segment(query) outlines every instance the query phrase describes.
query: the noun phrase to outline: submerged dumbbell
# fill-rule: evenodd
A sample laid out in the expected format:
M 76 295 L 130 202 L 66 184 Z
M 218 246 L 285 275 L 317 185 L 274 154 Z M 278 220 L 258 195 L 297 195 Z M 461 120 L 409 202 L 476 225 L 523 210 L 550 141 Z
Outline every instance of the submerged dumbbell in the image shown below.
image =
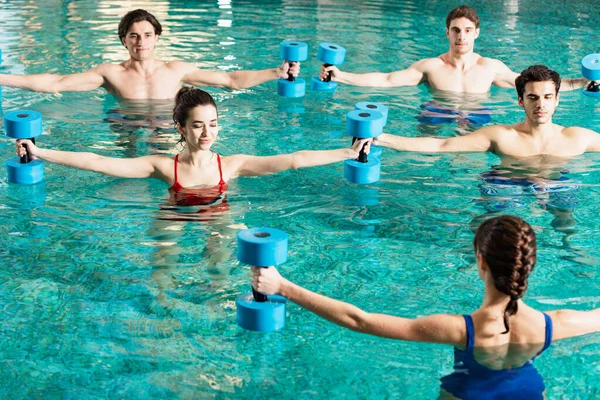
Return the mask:
M 306 43 L 295 41 L 285 41 L 280 44 L 280 55 L 281 59 L 290 63 L 305 61 L 308 55 L 308 46 Z M 287 79 L 280 78 L 278 81 L 277 91 L 279 95 L 286 97 L 301 97 L 305 95 L 306 87 L 306 83 L 304 79 L 296 78 L 291 74 L 289 74 Z
M 237 234 L 238 260 L 243 263 L 258 267 L 266 267 L 279 265 L 287 261 L 288 235 L 282 231 L 270 228 L 253 228 L 241 231 Z M 278 330 L 285 326 L 285 309 L 286 299 L 278 295 L 267 296 L 258 292 L 252 287 L 252 293 L 245 293 L 237 297 L 236 302 L 237 315 L 236 320 L 238 325 L 242 328 L 255 331 L 268 332 Z
M 38 111 L 24 110 L 16 110 L 5 114 L 4 121 L 5 132 L 6 136 L 16 139 L 28 139 L 35 143 L 34 138 L 42 134 L 42 116 Z M 34 184 L 43 181 L 44 177 L 43 163 L 39 160 L 32 160 L 28 151 L 23 157 L 13 157 L 6 162 L 7 176 L 8 181 L 12 183 L 23 184 Z
M 346 130 L 348 134 L 354 137 L 353 143 L 358 139 L 378 137 L 383 131 L 384 116 L 379 112 L 368 110 L 354 110 L 347 113 L 346 126 Z M 346 160 L 344 166 L 344 177 L 351 182 L 362 184 L 372 183 L 379 180 L 381 163 L 379 159 L 374 157 L 369 158 L 362 148 L 359 153 L 359 157 L 355 160 Z
M 595 97 L 600 97 L 600 54 L 590 54 L 583 58 L 581 63 L 582 65 L 582 72 L 583 76 L 591 81 L 591 82 L 585 90 L 584 88 L 584 94 Z
M 355 109 L 359 110 L 374 111 L 380 112 L 383 116 L 384 120 L 383 121 L 383 128 L 387 123 L 388 107 L 384 105 L 379 103 L 369 102 L 360 102 L 355 105 Z M 383 150 L 380 146 L 373 146 L 372 144 L 370 151 L 369 156 L 377 158 L 377 159 L 381 159 L 381 157 Z
M 345 48 L 334 43 L 324 42 L 319 45 L 317 54 L 317 58 L 324 63 L 325 67 L 341 65 L 344 61 L 346 52 Z M 331 81 L 332 74 L 329 72 L 328 76 L 322 81 L 319 76 L 311 77 L 311 89 L 316 90 L 334 90 L 339 83 Z

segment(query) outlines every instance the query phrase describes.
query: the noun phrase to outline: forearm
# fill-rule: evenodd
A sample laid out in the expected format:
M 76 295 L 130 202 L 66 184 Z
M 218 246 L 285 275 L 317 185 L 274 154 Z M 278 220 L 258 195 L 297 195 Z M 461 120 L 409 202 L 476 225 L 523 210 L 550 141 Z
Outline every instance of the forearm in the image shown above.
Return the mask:
M 345 148 L 343 149 L 310 151 L 308 150 L 296 152 L 291 154 L 291 169 L 297 169 L 323 165 L 329 164 L 358 157 L 358 153 L 350 148 Z
M 0 74 L 0 86 L 4 86 L 15 87 L 38 92 L 53 92 L 53 84 L 57 82 L 60 78 L 60 75 L 49 74 L 29 75 L 28 76 L 14 75 Z
M 154 169 L 151 164 L 143 161 L 151 156 L 129 159 L 111 158 L 88 152 L 73 152 L 43 149 L 39 149 L 36 156 L 41 159 L 49 162 L 83 170 L 87 170 L 97 172 L 111 176 L 125 178 L 141 178 L 154 177 Z
M 569 79 L 564 79 L 562 82 L 560 90 L 561 92 L 566 91 L 570 91 L 580 89 L 586 87 L 589 81 L 585 78 L 571 78 Z
M 354 305 L 340 301 L 312 292 L 284 279 L 283 280 L 279 293 L 284 297 L 306 309 L 338 325 L 357 331 L 364 331 L 364 327 L 367 313 Z
M 426 137 L 424 138 L 411 138 L 386 134 L 382 134 L 377 138 L 376 145 L 378 145 L 394 149 L 400 151 L 406 151 L 428 153 L 435 153 L 443 151 L 443 144 L 446 140 Z
M 86 152 L 74 152 L 44 149 L 40 149 L 37 157 L 45 161 L 70 167 L 79 169 L 105 173 L 105 165 L 109 162 L 109 158 L 98 155 L 94 153 Z
M 391 85 L 387 78 L 389 74 L 385 73 L 372 73 L 356 74 L 348 72 L 340 71 L 336 75 L 333 80 L 341 83 L 348 84 L 356 86 L 375 87 L 387 87 Z
M 229 89 L 245 89 L 270 81 L 274 80 L 279 78 L 279 68 L 271 68 L 273 69 L 259 70 L 237 71 L 229 72 L 230 78 L 230 84 Z

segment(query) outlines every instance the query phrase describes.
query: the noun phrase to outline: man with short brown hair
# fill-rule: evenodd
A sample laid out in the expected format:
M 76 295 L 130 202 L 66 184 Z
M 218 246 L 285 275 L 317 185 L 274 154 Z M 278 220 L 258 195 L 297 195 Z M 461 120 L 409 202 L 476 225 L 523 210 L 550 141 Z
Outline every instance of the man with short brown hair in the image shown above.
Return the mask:
M 447 28 L 446 35 L 449 40 L 449 51 L 435 58 L 422 59 L 413 64 L 407 69 L 389 73 L 375 73 L 355 74 L 341 71 L 335 66 L 322 67 L 321 72 L 322 80 L 331 72 L 333 81 L 359 86 L 382 87 L 410 86 L 428 82 L 432 89 L 465 93 L 487 93 L 493 85 L 506 88 L 515 87 L 515 79 L 520 75 L 512 71 L 500 60 L 480 56 L 473 51 L 475 39 L 479 36 L 479 17 L 473 8 L 463 5 L 452 10 L 447 16 L 446 23 Z M 583 78 L 565 80 L 563 91 L 581 88 L 586 85 L 587 80 Z
M 103 63 L 83 73 L 66 75 L 44 74 L 23 76 L 17 75 L 0 74 L 0 85 L 16 87 L 38 92 L 88 91 L 101 87 L 111 93 L 126 99 L 173 99 L 183 83 L 196 86 L 225 87 L 231 89 L 245 89 L 269 81 L 281 78 L 287 78 L 289 73 L 296 77 L 299 72 L 299 64 L 284 62 L 280 67 L 263 70 L 247 71 L 220 72 L 201 70 L 191 64 L 181 61 L 164 62 L 156 59 L 154 53 L 162 28 L 156 18 L 146 10 L 138 9 L 127 13 L 120 22 L 118 30 L 120 41 L 128 50 L 130 58 L 119 64 Z

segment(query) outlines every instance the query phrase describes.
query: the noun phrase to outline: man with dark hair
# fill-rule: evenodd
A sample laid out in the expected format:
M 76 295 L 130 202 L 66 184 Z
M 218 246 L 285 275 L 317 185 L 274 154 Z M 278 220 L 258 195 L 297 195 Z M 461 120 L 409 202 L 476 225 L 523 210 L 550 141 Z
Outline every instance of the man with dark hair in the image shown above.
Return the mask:
M 483 57 L 473 52 L 475 39 L 480 35 L 479 18 L 476 12 L 471 7 L 464 5 L 452 10 L 448 15 L 446 21 L 447 28 L 446 33 L 450 46 L 449 51 L 435 58 L 422 59 L 413 64 L 407 69 L 389 73 L 376 73 L 355 74 L 341 71 L 335 66 L 322 67 L 321 72 L 322 80 L 331 72 L 333 81 L 359 86 L 382 87 L 411 86 L 428 82 L 431 88 L 439 90 L 466 93 L 487 93 L 493 85 L 506 88 L 515 87 L 515 78 L 519 75 L 512 71 L 500 60 Z M 569 79 L 566 86 L 563 90 L 572 90 L 584 87 L 588 81 L 583 78 Z
M 139 9 L 127 13 L 120 22 L 118 32 L 121 42 L 128 50 L 130 58 L 119 64 L 101 64 L 86 72 L 67 75 L 43 74 L 27 76 L 0 74 L 0 85 L 9 86 L 40 92 L 87 91 L 102 87 L 111 93 L 127 99 L 172 99 L 184 83 L 199 86 L 225 87 L 231 89 L 239 89 L 248 88 L 272 80 L 288 77 L 288 72 L 297 77 L 300 64 L 284 62 L 279 68 L 251 71 L 217 72 L 201 70 L 190 64 L 182 61 L 163 62 L 155 58 L 155 48 L 163 28 L 153 15 L 144 10 Z
M 559 102 L 559 93 L 561 82 L 559 74 L 542 65 L 534 65 L 524 70 L 516 80 L 519 106 L 525 110 L 525 121 L 512 125 L 493 125 L 482 128 L 468 135 L 441 139 L 428 137 L 412 138 L 383 134 L 376 138 L 374 144 L 380 145 L 398 150 L 428 153 L 451 152 L 493 152 L 497 154 L 518 157 L 527 157 L 539 155 L 546 155 L 560 157 L 572 157 L 588 152 L 600 152 L 600 134 L 588 129 L 577 127 L 564 127 L 552 123 L 552 117 Z

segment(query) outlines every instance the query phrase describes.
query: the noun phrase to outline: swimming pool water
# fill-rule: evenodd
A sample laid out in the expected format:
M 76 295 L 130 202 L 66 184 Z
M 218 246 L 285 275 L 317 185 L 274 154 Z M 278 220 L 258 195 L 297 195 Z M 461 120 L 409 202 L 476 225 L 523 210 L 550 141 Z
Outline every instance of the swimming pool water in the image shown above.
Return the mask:
M 451 347 L 398 342 L 361 335 L 335 326 L 290 303 L 286 329 L 264 335 L 243 331 L 235 325 L 235 296 L 249 290 L 249 268 L 235 261 L 235 234 L 241 226 L 268 226 L 284 230 L 290 235 L 290 260 L 280 268 L 283 275 L 302 285 L 370 310 L 412 317 L 438 312 L 469 313 L 478 306 L 484 292 L 472 259 L 472 229 L 494 208 L 524 217 L 538 232 L 539 259 L 525 301 L 543 310 L 565 307 L 584 310 L 600 306 L 598 215 L 599 155 L 588 154 L 540 172 L 518 163 L 500 169 L 546 176 L 566 175 L 581 187 L 574 194 L 572 213 L 554 213 L 544 193 L 506 194 L 493 198 L 480 194 L 481 174 L 500 164 L 499 158 L 489 154 L 425 155 L 384 150 L 381 182 L 359 187 L 344 181 L 342 164 L 232 181 L 227 196 L 232 211 L 207 223 L 159 220 L 168 191 L 162 182 L 117 179 L 46 163 L 46 183 L 29 188 L 7 184 L 5 170 L 0 171 L 0 303 L 3 319 L 0 329 L 0 396 L 8 398 L 435 398 L 439 392 L 439 379 L 453 370 Z M 74 73 L 101 63 L 125 61 L 127 54 L 115 35 L 119 18 L 132 8 L 148 8 L 164 25 L 156 56 L 164 60 L 181 59 L 211 70 L 257 69 L 278 66 L 278 42 L 292 37 L 310 43 L 309 60 L 302 64 L 301 76 L 308 80 L 319 71 L 316 48 L 320 41 L 334 41 L 349 49 L 342 69 L 355 72 L 396 70 L 447 50 L 444 17 L 457 3 L 445 0 L 435 2 L 249 1 L 221 1 L 202 4 L 187 1 L 131 2 L 102 1 L 28 2 L 0 2 L 2 73 Z M 239 153 L 268 155 L 305 149 L 333 149 L 351 144 L 344 127 L 345 114 L 359 101 L 378 101 L 390 106 L 387 132 L 410 136 L 463 134 L 475 128 L 462 123 L 432 126 L 419 123 L 415 117 L 432 97 L 448 105 L 458 101 L 493 108 L 493 123 L 513 123 L 523 119 L 514 90 L 493 89 L 489 97 L 453 99 L 420 87 L 377 89 L 340 85 L 334 93 L 309 92 L 300 100 L 281 99 L 272 82 L 251 89 L 236 91 L 208 89 L 218 100 L 222 129 L 215 150 L 224 155 Z M 169 126 L 171 102 L 119 102 L 102 90 L 86 93 L 43 94 L 3 87 L 2 111 L 26 108 L 42 111 L 46 134 L 38 139 L 41 146 L 121 157 L 174 152 L 178 137 Z M 472 1 L 482 20 L 476 52 L 500 59 L 517 72 L 534 63 L 544 63 L 567 77 L 580 77 L 580 58 L 598 50 L 594 28 L 600 4 L 581 1 Z M 555 343 L 534 363 L 546 382 L 547 398 L 592 399 L 600 397 L 600 338 L 597 334 Z M 600 130 L 599 102 L 578 91 L 563 93 L 554 122 Z M 0 140 L 2 159 L 13 157 L 14 141 L 4 138 Z

